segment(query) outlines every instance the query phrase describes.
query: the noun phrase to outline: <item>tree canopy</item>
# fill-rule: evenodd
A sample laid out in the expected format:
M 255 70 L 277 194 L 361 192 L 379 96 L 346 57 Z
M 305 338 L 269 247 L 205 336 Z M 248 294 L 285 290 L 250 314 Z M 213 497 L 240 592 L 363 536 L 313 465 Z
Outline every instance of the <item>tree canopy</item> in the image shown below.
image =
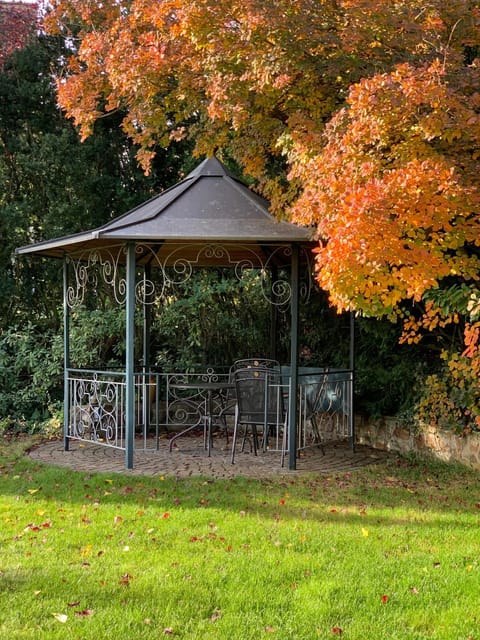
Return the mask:
M 479 223 L 480 101 L 479 84 L 480 10 L 477 0 L 399 0 L 395 2 L 364 0 L 215 0 L 53 0 L 44 27 L 63 46 L 14 58 L 5 54 L 0 82 L 1 117 L 0 128 L 2 189 L 0 231 L 6 239 L 0 258 L 8 270 L 4 283 L 3 321 L 8 324 L 20 308 L 10 294 L 23 286 L 21 300 L 30 301 L 28 266 L 15 273 L 8 254 L 15 245 L 97 224 L 147 194 L 152 183 L 142 182 L 131 161 L 133 151 L 146 172 L 165 177 L 170 160 L 178 165 L 178 156 L 168 151 L 183 141 L 199 155 L 215 153 L 234 161 L 272 203 L 272 212 L 310 226 L 317 236 L 317 278 L 337 309 L 403 320 L 403 341 L 411 343 L 432 332 L 441 342 L 450 388 L 455 387 L 460 422 L 480 425 L 480 360 Z M 58 102 L 88 141 L 81 147 L 52 101 L 50 71 L 56 75 Z M 434 380 L 430 402 L 439 407 L 442 391 Z M 155 171 L 159 156 L 164 159 L 162 173 Z M 54 281 L 47 277 L 32 294 Z M 42 300 L 53 300 L 44 289 Z
M 194 141 L 197 154 L 210 154 L 216 150 L 231 155 L 271 201 L 273 210 L 298 222 L 316 227 L 318 240 L 317 271 L 320 284 L 327 289 L 337 309 L 354 309 L 370 315 L 405 316 L 405 305 L 423 302 L 429 291 L 457 285 L 477 296 L 480 259 L 478 172 L 480 168 L 480 64 L 477 58 L 480 44 L 480 9 L 476 0 L 401 0 L 395 2 L 364 0 L 249 0 L 222 2 L 215 0 L 106 0 L 101 3 L 84 0 L 55 0 L 46 27 L 69 38 L 74 52 L 58 81 L 58 100 L 86 138 L 99 118 L 123 110 L 122 126 L 140 148 L 137 156 L 147 172 L 156 146 L 187 137 Z M 437 300 L 435 308 L 446 317 L 449 310 Z M 465 304 L 452 312 L 467 312 Z M 478 330 L 477 316 L 469 316 Z

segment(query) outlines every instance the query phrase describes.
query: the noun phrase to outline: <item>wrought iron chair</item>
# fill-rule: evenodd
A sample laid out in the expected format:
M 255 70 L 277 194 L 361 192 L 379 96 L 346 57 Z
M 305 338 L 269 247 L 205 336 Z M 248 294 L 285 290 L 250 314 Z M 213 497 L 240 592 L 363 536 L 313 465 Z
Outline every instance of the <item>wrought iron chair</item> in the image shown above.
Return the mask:
M 226 435 L 226 442 L 229 443 L 229 423 L 231 426 L 231 421 L 235 419 L 236 403 L 236 391 L 234 387 L 228 388 L 221 398 L 221 405 L 214 418 L 220 422 Z M 241 359 L 234 362 L 229 371 L 229 382 L 234 384 L 234 379 L 235 371 L 239 369 L 254 368 L 269 368 L 280 371 L 280 365 L 277 360 L 265 358 L 249 358 L 247 359 Z
M 286 430 L 286 415 L 284 411 L 280 373 L 274 369 L 266 367 L 255 366 L 246 368 L 234 370 L 234 379 L 236 395 L 236 406 L 231 459 L 231 463 L 234 464 L 239 427 L 243 425 L 242 452 L 247 439 L 251 439 L 251 448 L 256 456 L 259 448 L 259 426 L 261 430 L 263 452 L 267 449 L 269 432 L 272 427 L 277 429 L 282 426 Z

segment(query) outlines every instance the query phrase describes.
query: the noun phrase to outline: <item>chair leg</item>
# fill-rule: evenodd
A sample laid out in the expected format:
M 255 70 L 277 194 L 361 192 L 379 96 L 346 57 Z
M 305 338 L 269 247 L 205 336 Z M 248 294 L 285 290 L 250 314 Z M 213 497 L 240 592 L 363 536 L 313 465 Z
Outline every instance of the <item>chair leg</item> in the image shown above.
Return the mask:
M 287 431 L 288 431 L 286 426 L 285 424 L 283 431 L 282 437 L 281 458 L 281 467 L 283 468 L 284 466 L 286 453 L 287 451 Z
M 244 427 L 244 431 L 242 441 L 241 451 L 243 454 L 246 441 L 248 440 L 251 453 L 253 448 L 254 455 L 257 455 L 258 450 L 259 446 L 258 439 L 258 433 L 255 425 L 251 425 L 251 438 L 249 437 L 248 428 L 247 423 Z
M 325 451 L 322 439 L 320 432 L 315 414 L 312 414 L 310 421 L 311 421 L 313 433 L 314 433 L 314 440 L 317 440 L 316 444 L 319 446 L 321 450 L 323 455 L 325 455 Z
M 252 436 L 254 455 L 257 456 L 258 454 L 258 444 L 259 446 L 258 439 L 258 434 L 257 427 L 256 425 L 252 425 Z
M 234 464 L 235 452 L 237 437 L 238 421 L 236 417 L 234 425 L 234 429 L 232 439 L 231 463 L 232 464 Z

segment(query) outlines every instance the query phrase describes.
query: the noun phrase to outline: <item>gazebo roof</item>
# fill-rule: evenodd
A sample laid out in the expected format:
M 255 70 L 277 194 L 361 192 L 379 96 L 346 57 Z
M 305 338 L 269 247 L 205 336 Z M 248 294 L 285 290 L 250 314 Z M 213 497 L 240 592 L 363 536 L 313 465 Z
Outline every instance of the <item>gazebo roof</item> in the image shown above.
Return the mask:
M 311 243 L 311 230 L 283 221 L 278 221 L 269 213 L 267 201 L 256 194 L 230 173 L 222 163 L 212 156 L 205 160 L 181 181 L 160 194 L 100 227 L 87 231 L 18 248 L 15 252 L 20 255 L 30 254 L 57 257 L 74 254 L 78 257 L 85 252 L 95 250 L 99 252 L 109 251 L 128 241 L 149 245 L 150 251 L 144 253 L 144 262 L 148 260 L 153 245 L 157 259 L 167 264 L 169 255 L 187 257 L 198 252 L 198 247 L 208 244 L 216 244 L 243 245 L 256 246 L 264 254 L 264 246 L 298 243 L 307 246 Z M 215 264 L 215 261 L 202 260 L 202 264 Z M 138 251 L 138 261 L 142 263 L 142 252 Z

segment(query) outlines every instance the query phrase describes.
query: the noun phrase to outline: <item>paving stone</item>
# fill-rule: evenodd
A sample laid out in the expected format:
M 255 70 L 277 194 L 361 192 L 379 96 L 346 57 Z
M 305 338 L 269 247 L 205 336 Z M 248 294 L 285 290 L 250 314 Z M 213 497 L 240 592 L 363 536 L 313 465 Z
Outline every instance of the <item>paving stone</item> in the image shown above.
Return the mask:
M 236 453 L 234 466 L 230 462 L 230 450 L 216 441 L 209 458 L 203 447 L 203 442 L 200 438 L 183 438 L 172 451 L 168 451 L 168 440 L 161 440 L 158 449 L 143 449 L 143 440 L 136 444 L 133 470 L 125 470 L 125 451 L 88 442 L 71 441 L 69 451 L 64 451 L 62 440 L 46 441 L 34 447 L 29 454 L 32 459 L 46 463 L 82 471 L 121 473 L 129 475 L 170 476 L 181 478 L 196 476 L 227 479 L 239 476 L 254 478 L 293 476 L 306 473 L 328 474 L 334 472 L 344 472 L 371 464 L 378 464 L 393 456 L 390 453 L 373 449 L 363 445 L 357 445 L 353 453 L 348 443 L 326 444 L 324 456 L 319 448 L 306 449 L 297 461 L 297 469 L 293 471 L 288 470 L 288 459 L 281 467 L 281 457 L 279 452 L 267 451 L 256 456 L 249 452 Z

